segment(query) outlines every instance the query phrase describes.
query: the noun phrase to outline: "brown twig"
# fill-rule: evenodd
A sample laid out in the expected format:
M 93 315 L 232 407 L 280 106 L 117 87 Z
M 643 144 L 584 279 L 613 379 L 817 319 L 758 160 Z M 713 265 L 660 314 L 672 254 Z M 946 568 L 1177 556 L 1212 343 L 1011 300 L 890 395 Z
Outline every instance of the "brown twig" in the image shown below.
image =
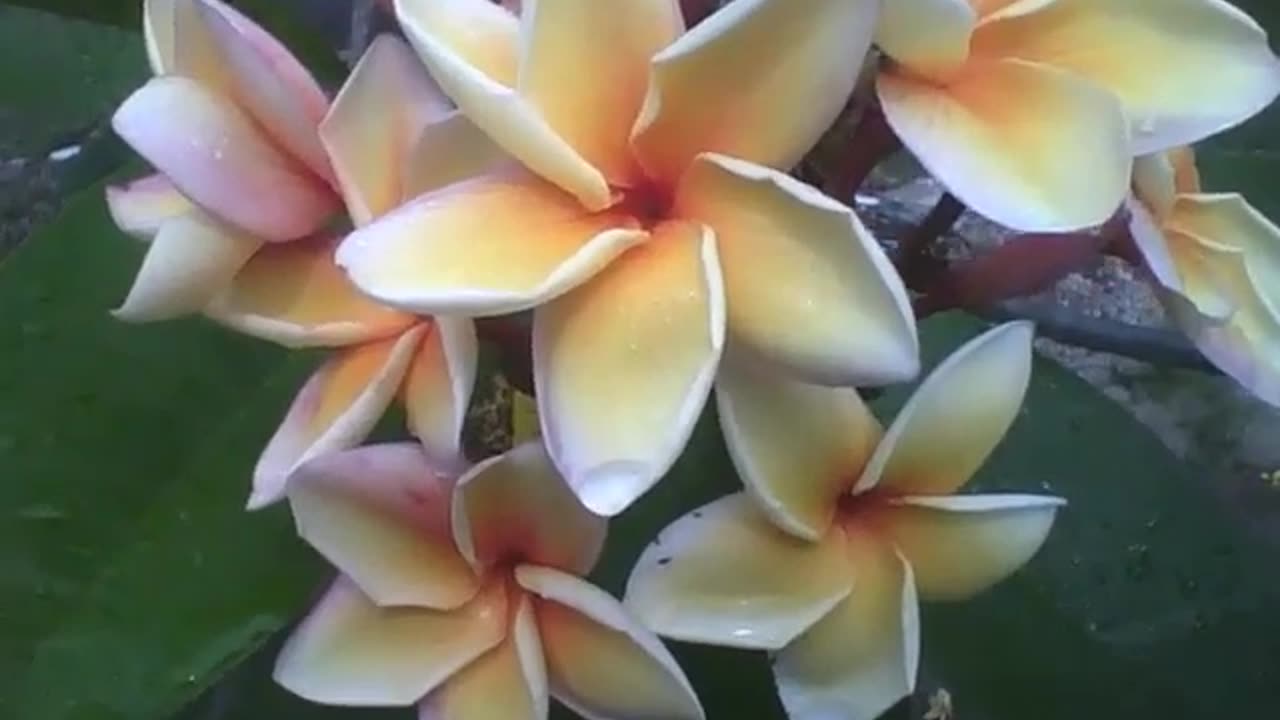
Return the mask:
M 869 104 L 859 119 L 850 141 L 848 154 L 843 157 L 836 171 L 824 187 L 827 194 L 844 202 L 852 202 L 855 194 L 878 164 L 902 147 L 901 142 L 891 128 L 879 107 L 874 104 Z
M 915 228 L 900 241 L 894 256 L 895 265 L 908 285 L 914 289 L 929 283 L 930 277 L 936 274 L 939 269 L 931 260 L 930 249 L 936 241 L 950 231 L 966 210 L 965 205 L 949 193 L 944 193 L 927 215 Z

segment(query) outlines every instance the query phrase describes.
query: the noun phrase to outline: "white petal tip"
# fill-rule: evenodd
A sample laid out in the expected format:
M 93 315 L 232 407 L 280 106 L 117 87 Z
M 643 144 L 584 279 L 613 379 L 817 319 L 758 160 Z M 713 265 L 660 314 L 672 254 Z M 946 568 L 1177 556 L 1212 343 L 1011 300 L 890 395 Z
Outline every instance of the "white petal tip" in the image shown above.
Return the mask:
M 620 460 L 599 465 L 577 474 L 572 485 L 581 503 L 590 511 L 603 517 L 612 517 L 621 513 L 641 496 L 654 482 L 652 470 L 648 464 L 638 461 Z

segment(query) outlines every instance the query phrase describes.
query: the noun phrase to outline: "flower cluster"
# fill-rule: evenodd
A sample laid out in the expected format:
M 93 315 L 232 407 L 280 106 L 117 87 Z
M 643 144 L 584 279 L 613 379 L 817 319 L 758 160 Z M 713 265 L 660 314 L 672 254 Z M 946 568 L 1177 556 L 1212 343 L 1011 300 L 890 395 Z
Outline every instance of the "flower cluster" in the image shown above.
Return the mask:
M 780 699 L 793 718 L 873 718 L 913 690 L 920 645 L 916 599 L 963 600 L 1027 563 L 1045 540 L 1061 499 L 1019 495 L 956 495 L 1014 423 L 1030 377 L 1032 328 L 1019 322 L 995 328 L 958 350 L 926 379 L 890 427 L 882 430 L 854 389 L 911 380 L 921 366 L 912 298 L 885 251 L 849 207 L 790 174 L 858 93 L 937 180 L 970 208 L 1018 231 L 1080 231 L 1127 211 L 1134 241 L 1177 318 L 1209 358 L 1272 402 L 1280 402 L 1280 232 L 1236 196 L 1202 194 L 1187 145 L 1247 119 L 1280 93 L 1280 65 L 1254 21 L 1221 0 L 731 0 L 689 28 L 677 0 L 398 0 L 389 4 L 404 34 L 377 37 L 332 99 L 279 41 L 221 0 L 144 0 L 145 32 L 154 77 L 119 108 L 113 127 L 159 173 L 107 191 L 117 226 L 150 245 L 118 317 L 139 323 L 194 314 L 283 346 L 330 348 L 331 355 L 300 391 L 254 469 L 250 508 L 287 500 L 300 534 L 341 573 L 283 649 L 276 679 L 300 696 L 335 705 L 419 705 L 423 719 L 546 718 L 550 696 L 589 718 L 702 718 L 696 692 L 657 636 L 772 652 Z M 668 474 L 711 396 L 744 492 L 692 511 L 661 533 L 637 563 L 622 602 L 583 580 L 601 553 L 608 523 Z M 493 458 L 466 458 L 461 435 L 478 369 L 477 319 L 530 312 L 531 328 L 520 350 L 530 357 L 541 435 Z M 359 447 L 392 403 L 401 403 L 414 443 Z

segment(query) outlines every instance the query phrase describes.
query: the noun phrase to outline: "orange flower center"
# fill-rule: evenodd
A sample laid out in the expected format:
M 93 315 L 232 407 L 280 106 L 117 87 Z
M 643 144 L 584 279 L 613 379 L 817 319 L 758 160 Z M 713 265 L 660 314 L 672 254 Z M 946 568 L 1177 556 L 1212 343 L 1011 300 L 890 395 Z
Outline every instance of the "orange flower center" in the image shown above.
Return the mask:
M 622 196 L 615 208 L 632 216 L 646 229 L 650 229 L 669 218 L 672 210 L 673 196 L 672 188 L 651 180 L 646 180 L 636 186 L 616 189 Z

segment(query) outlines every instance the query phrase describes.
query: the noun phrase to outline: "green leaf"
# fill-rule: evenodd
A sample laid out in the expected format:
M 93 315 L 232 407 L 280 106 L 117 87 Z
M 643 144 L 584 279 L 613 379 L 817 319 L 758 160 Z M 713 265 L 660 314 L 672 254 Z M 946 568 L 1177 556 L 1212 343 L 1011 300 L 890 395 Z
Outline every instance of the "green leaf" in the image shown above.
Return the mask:
M 0 151 L 10 157 L 29 157 L 33 153 L 47 153 L 60 143 L 77 141 L 86 131 L 99 124 L 119 101 L 148 77 L 145 53 L 139 34 L 30 10 L 0 5 L 0 91 L 6 100 L 0 106 Z
M 322 21 L 333 16 L 333 12 L 323 12 L 324 7 L 303 6 L 299 3 L 286 3 L 279 0 L 230 0 L 229 3 L 256 20 L 288 46 L 323 82 L 339 82 L 346 70 L 336 55 L 333 44 L 326 39 L 326 29 L 331 35 L 333 28 L 323 26 Z M 24 7 L 77 19 L 134 30 L 141 30 L 142 0 L 2 0 L 6 4 Z M 8 11 L 0 4 L 0 13 Z M 336 1 L 325 0 L 325 5 Z
M 1280 583 L 1274 554 L 1242 534 L 1195 468 L 1182 463 L 1121 408 L 1054 363 L 1040 359 L 1021 418 L 974 483 L 974 488 L 1057 494 L 1069 499 L 1044 550 L 1021 573 L 971 602 L 927 607 L 923 617 L 924 663 L 951 692 L 961 716 L 993 719 L 1164 718 L 1248 717 L 1273 704 L 1280 673 Z M 956 315 L 932 319 L 923 330 L 928 354 L 937 359 L 980 329 L 978 322 Z M 882 402 L 882 410 L 902 400 L 902 391 Z
M 252 515 L 242 510 L 255 458 L 313 360 L 231 335 L 197 319 L 135 328 L 115 321 L 106 312 L 120 300 L 137 266 L 141 247 L 111 229 L 99 187 L 70 201 L 61 217 L 0 265 L 0 409 L 0 569 L 0 716 L 17 720 L 144 720 L 168 716 L 304 608 L 326 570 L 296 538 L 282 509 Z

